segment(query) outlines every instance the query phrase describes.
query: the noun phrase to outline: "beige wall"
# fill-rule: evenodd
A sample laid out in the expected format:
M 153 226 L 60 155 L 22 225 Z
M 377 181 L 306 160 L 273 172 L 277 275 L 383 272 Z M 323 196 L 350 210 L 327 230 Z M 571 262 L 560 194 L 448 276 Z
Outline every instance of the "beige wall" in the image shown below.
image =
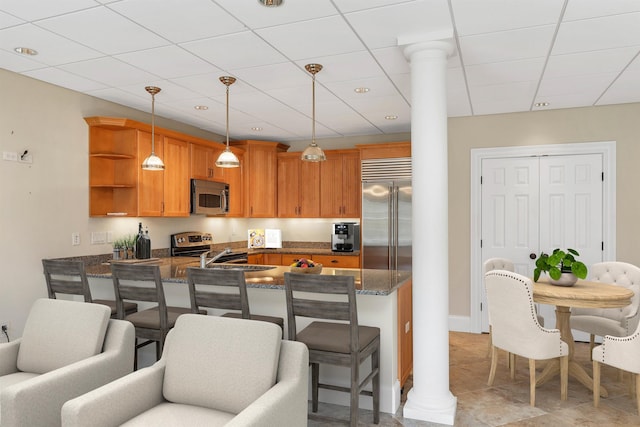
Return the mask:
M 151 121 L 149 114 L 24 77 L 0 69 L 0 151 L 22 152 L 27 148 L 35 161 L 30 165 L 0 161 L 0 264 L 2 271 L 0 278 L 0 323 L 9 322 L 12 337 L 20 336 L 29 307 L 35 299 L 46 295 L 40 264 L 42 258 L 108 253 L 110 245 L 89 245 L 91 231 L 113 231 L 116 236 L 136 231 L 139 218 L 88 218 L 88 158 L 87 127 L 82 117 L 97 115 L 126 117 L 145 122 Z M 636 164 L 640 145 L 636 140 L 640 134 L 640 103 L 617 106 L 451 119 L 449 123 L 450 177 L 450 313 L 457 316 L 469 316 L 469 263 L 470 149 L 482 147 L 553 144 L 572 142 L 617 141 L 617 181 L 621 188 L 635 187 L 639 181 L 640 171 Z M 213 231 L 215 243 L 245 239 L 247 227 L 282 227 L 284 240 L 328 241 L 331 220 L 251 220 L 189 217 L 184 219 L 142 218 L 143 223 L 149 226 L 153 249 L 167 247 L 170 233 L 188 230 Z M 635 240 L 639 233 L 636 218 L 640 198 L 632 195 L 617 198 L 617 258 L 640 265 L 640 254 Z M 322 139 L 319 144 L 326 148 L 354 147 L 355 144 L 407 140 L 408 134 Z M 157 125 L 220 141 L 222 137 L 158 117 Z M 81 232 L 81 246 L 71 246 L 71 232 Z M 302 149 L 309 141 L 291 142 L 292 152 Z
M 617 259 L 640 265 L 640 245 L 637 241 L 640 234 L 640 224 L 637 217 L 640 207 L 640 197 L 633 195 L 633 190 L 640 182 L 640 168 L 637 163 L 640 158 L 640 104 L 626 104 L 610 106 L 555 110 L 450 119 L 448 127 L 449 137 L 449 211 L 450 240 L 449 244 L 450 268 L 450 315 L 470 316 L 470 150 L 476 148 L 610 141 L 616 141 L 617 186 L 624 191 L 617 193 L 616 219 L 617 231 Z M 626 189 L 632 189 L 632 194 L 626 193 Z

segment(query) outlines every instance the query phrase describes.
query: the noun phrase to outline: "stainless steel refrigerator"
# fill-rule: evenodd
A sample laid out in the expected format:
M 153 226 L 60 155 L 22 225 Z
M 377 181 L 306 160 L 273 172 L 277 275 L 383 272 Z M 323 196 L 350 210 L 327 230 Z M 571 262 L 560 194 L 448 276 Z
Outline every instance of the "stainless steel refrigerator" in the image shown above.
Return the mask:
M 372 269 L 411 270 L 412 262 L 412 229 L 411 225 L 412 215 L 411 203 L 412 197 L 411 168 L 410 158 L 396 158 L 392 159 L 362 160 L 362 216 L 361 229 L 362 243 L 361 252 L 363 268 Z

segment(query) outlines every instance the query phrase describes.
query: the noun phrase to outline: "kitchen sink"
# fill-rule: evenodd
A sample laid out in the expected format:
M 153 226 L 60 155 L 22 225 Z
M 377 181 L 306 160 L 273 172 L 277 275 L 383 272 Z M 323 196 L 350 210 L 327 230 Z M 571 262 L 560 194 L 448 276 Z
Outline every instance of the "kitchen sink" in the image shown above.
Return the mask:
M 275 266 L 264 265 L 244 264 L 234 264 L 232 263 L 228 264 L 218 263 L 218 264 L 214 263 L 207 266 L 207 268 L 216 269 L 241 270 L 239 271 L 261 271 L 270 270 L 276 268 Z

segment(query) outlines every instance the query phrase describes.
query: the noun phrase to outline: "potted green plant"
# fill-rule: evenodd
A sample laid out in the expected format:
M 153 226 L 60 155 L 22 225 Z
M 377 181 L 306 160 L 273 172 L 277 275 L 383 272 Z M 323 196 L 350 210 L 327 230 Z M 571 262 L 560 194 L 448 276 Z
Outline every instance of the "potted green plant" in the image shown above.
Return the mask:
M 536 262 L 536 267 L 534 271 L 534 281 L 538 281 L 542 272 L 546 272 L 549 276 L 552 283 L 570 286 L 574 284 L 578 278 L 583 279 L 587 278 L 588 269 L 584 263 L 575 258 L 580 255 L 576 250 L 568 248 L 566 252 L 556 247 L 550 255 L 542 252 Z

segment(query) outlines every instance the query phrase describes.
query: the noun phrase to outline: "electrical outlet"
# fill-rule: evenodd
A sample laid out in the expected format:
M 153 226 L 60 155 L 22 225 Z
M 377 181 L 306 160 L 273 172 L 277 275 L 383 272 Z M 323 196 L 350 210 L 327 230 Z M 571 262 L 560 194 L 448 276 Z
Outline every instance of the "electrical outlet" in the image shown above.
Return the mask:
M 107 239 L 106 232 L 92 232 L 91 235 L 91 244 L 94 245 L 99 244 L 103 244 L 107 243 Z
M 72 246 L 76 246 L 80 245 L 80 233 L 78 232 L 73 232 L 71 238 L 72 236 Z
M 18 161 L 18 153 L 16 152 L 11 152 L 3 151 L 3 160 L 10 161 Z
M 110 244 L 113 243 L 113 231 L 107 231 L 106 234 L 106 242 Z

